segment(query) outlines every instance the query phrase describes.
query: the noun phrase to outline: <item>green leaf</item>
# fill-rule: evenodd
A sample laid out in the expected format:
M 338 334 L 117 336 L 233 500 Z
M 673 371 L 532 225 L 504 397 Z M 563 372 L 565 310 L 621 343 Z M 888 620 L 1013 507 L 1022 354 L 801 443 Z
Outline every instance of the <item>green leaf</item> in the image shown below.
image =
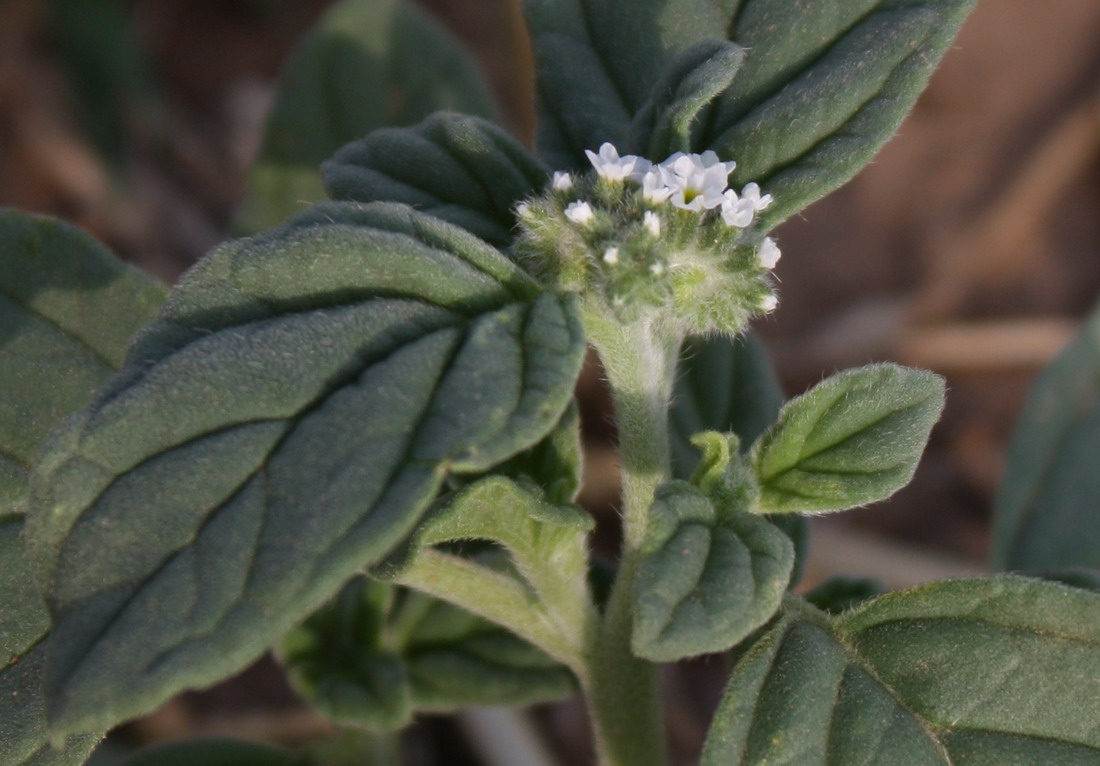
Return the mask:
M 495 112 L 488 88 L 463 45 L 430 15 L 408 0 L 344 0 L 333 5 L 294 52 L 280 76 L 275 103 L 268 118 L 261 152 L 250 174 L 249 189 L 236 225 L 245 234 L 275 226 L 310 203 L 326 199 L 319 166 L 340 147 L 379 128 L 414 124 L 433 112 L 444 108 L 491 118 Z
M 714 111 L 707 146 L 738 161 L 730 185 L 755 181 L 776 198 L 760 226 L 766 230 L 848 180 L 869 161 L 894 132 L 911 107 L 974 4 L 974 0 L 827 0 L 809 3 L 802 0 L 742 0 L 730 38 L 750 51 L 737 77 Z
M 651 509 L 644 548 L 645 555 L 635 582 L 632 648 L 635 655 L 654 661 L 674 661 L 686 657 L 729 649 L 771 618 L 779 606 L 794 564 L 794 547 L 786 535 L 764 519 L 734 508 L 722 508 L 685 481 L 675 481 L 659 486 Z
M 783 618 L 743 656 L 735 668 L 707 740 L 701 766 L 738 764 L 803 765 L 902 764 L 906 766 L 1084 766 L 1100 760 L 1100 596 L 1050 583 L 1011 577 L 941 582 L 884 596 L 838 618 L 830 618 L 792 598 Z
M 569 402 L 585 349 L 575 298 L 544 294 L 502 254 L 457 228 L 399 205 L 322 205 L 266 235 L 228 244 L 213 252 L 182 280 L 159 319 L 134 345 L 124 369 L 81 416 L 56 433 L 32 480 L 28 536 L 55 626 L 46 685 L 57 730 L 64 732 L 96 729 L 148 710 L 181 689 L 209 684 L 249 663 L 279 636 L 329 598 L 352 573 L 388 555 L 413 528 L 449 473 L 479 473 L 540 441 L 557 423 Z
M 785 405 L 777 422 L 753 445 L 752 458 L 761 491 L 759 512 L 767 513 L 838 511 L 884 499 L 908 483 L 913 474 L 932 427 L 942 410 L 944 398 L 944 379 L 928 372 L 883 363 L 838 373 Z
M 515 222 L 514 207 L 523 199 L 541 192 L 549 171 L 521 145 L 492 123 L 476 117 L 439 112 L 413 128 L 382 129 L 343 147 L 322 167 L 326 186 L 333 199 L 358 202 L 387 201 L 401 202 L 462 227 L 497 246 L 509 244 Z
M 691 437 L 703 431 L 734 432 L 740 438 L 743 449 L 747 449 L 774 422 L 785 399 L 777 376 L 762 342 L 753 333 L 746 333 L 732 340 L 723 336 L 710 337 L 692 336 L 683 345 L 670 415 L 670 440 L 674 478 L 689 479 L 699 459 L 699 450 L 691 443 Z
M 339 723 L 376 729 L 395 729 L 407 724 L 415 710 L 448 711 L 467 705 L 519 705 L 559 698 L 574 692 L 577 686 L 570 671 L 510 632 L 461 609 L 409 590 L 359 578 L 348 583 L 338 597 L 281 640 L 280 655 L 294 689 L 328 718 Z
M 63 749 L 55 749 L 50 745 L 46 716 L 46 705 L 41 686 L 45 649 L 44 641 L 49 629 L 49 617 L 46 606 L 34 585 L 20 535 L 23 524 L 22 516 L 0 516 L 0 722 L 0 763 L 16 766 L 72 766 L 82 763 L 98 741 L 100 736 L 82 736 L 69 738 Z
M 0 209 L 0 514 L 18 509 L 26 494 L 27 473 L 34 456 L 45 437 L 62 419 L 87 405 L 95 390 L 121 365 L 130 337 L 151 320 L 164 301 L 167 289 L 115 259 L 102 245 L 76 228 L 53 219 Z
M 724 40 L 704 40 L 687 49 L 672 61 L 668 70 L 656 84 L 650 98 L 633 119 L 631 149 L 651 158 L 665 158 L 676 152 L 690 152 L 697 142 L 693 137 L 700 116 L 708 105 L 731 84 L 745 56 L 744 48 Z
M 286 750 L 251 742 L 212 738 L 192 741 L 172 742 L 147 748 L 125 761 L 123 766 L 314 766 L 315 762 L 311 759 L 293 755 Z
M 1100 308 L 1089 319 L 1078 336 L 1038 378 L 1018 422 L 995 505 L 992 556 L 995 568 L 1039 570 L 1079 567 L 1100 568 L 1100 538 L 1095 521 L 1095 509 L 1100 499 L 1100 474 L 1096 470 L 1096 457 L 1100 442 Z

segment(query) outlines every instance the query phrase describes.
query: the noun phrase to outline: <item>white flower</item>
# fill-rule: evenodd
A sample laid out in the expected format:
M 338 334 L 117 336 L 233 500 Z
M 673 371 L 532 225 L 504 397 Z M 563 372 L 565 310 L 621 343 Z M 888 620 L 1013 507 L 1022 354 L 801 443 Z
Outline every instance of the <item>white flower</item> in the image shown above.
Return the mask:
M 598 154 L 589 150 L 585 152 L 592 165 L 600 176 L 612 181 L 622 181 L 632 176 L 640 158 L 632 155 L 628 155 L 620 158 L 617 149 L 610 143 L 605 143 L 600 146 Z
M 573 180 L 571 175 L 568 172 L 557 171 L 553 172 L 552 187 L 555 191 L 569 191 L 573 186 Z
M 577 201 L 569 204 L 565 209 L 564 213 L 567 219 L 576 224 L 581 225 L 585 225 L 592 222 L 595 217 L 593 210 L 587 202 L 583 201 Z
M 713 209 L 723 204 L 723 195 L 727 188 L 728 176 L 727 163 L 721 162 L 713 152 L 707 152 L 705 156 L 676 153 L 660 165 L 665 174 L 666 185 L 673 189 L 670 200 L 674 206 L 684 209 L 698 211 Z
M 772 195 L 768 194 L 761 196 L 759 185 L 751 181 L 742 188 L 741 198 L 750 201 L 753 207 L 754 211 L 758 212 L 767 208 L 773 201 Z
M 665 270 L 665 266 L 659 262 L 654 262 L 650 267 L 650 271 L 653 275 L 658 276 L 662 275 Z
M 659 237 L 661 233 L 661 222 L 659 217 L 652 211 L 645 211 L 643 218 L 643 224 L 647 231 L 655 237 Z
M 619 261 L 619 247 L 608 247 L 603 254 L 603 261 L 610 265 L 616 265 Z
M 762 243 L 758 251 L 758 256 L 763 267 L 769 269 L 773 269 L 780 258 L 781 252 L 773 238 L 766 237 Z
M 734 190 L 730 189 L 724 192 L 721 205 L 721 214 L 724 221 L 729 227 L 744 228 L 751 224 L 755 215 L 755 208 L 753 200 L 739 197 Z
M 664 170 L 659 167 L 651 166 L 643 176 L 641 181 L 643 199 L 652 204 L 658 204 L 666 202 L 675 190 L 666 182 Z
M 778 298 L 773 294 L 769 294 L 762 299 L 760 306 L 761 311 L 765 313 L 769 313 L 775 310 L 778 304 Z

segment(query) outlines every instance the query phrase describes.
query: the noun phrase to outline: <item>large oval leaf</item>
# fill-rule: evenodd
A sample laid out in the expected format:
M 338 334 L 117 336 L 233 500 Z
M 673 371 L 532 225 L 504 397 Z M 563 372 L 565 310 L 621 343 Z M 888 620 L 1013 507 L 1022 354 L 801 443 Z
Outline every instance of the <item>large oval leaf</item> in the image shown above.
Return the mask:
M 46 686 L 58 731 L 94 729 L 146 711 L 180 689 L 208 684 L 242 666 L 334 592 L 353 572 L 387 555 L 412 528 L 449 472 L 479 472 L 533 445 L 554 427 L 569 402 L 585 345 L 574 299 L 543 293 L 502 254 L 458 228 L 399 205 L 323 205 L 267 235 L 227 245 L 211 254 L 182 281 L 159 319 L 132 349 L 126 367 L 85 412 L 55 435 L 33 478 L 28 534 L 54 622 Z
M 250 174 L 248 192 L 236 225 L 244 233 L 253 233 L 278 224 L 308 204 L 326 199 L 319 165 L 341 146 L 382 127 L 412 125 L 436 110 L 448 109 L 489 117 L 495 113 L 490 92 L 463 44 L 416 4 L 405 0 L 343 0 L 334 4 L 297 48 L 280 75 L 276 98 L 266 125 L 263 146 Z
M 1047 570 L 1082 566 L 1100 568 L 1100 531 L 1096 523 L 1096 511 L 1100 501 L 1100 473 L 1095 468 L 1100 445 L 1100 309 L 1093 314 L 1078 336 L 1039 377 L 1018 422 L 996 501 L 992 551 L 994 566 L 1002 569 Z
M 95 390 L 121 365 L 132 334 L 152 320 L 167 294 L 166 288 L 117 260 L 100 244 L 80 230 L 53 219 L 0 209 L 0 513 L 15 509 L 26 493 L 27 471 L 42 440 L 64 417 L 86 406 Z
M 745 653 L 735 669 L 706 743 L 703 766 L 765 763 L 776 766 L 896 766 L 1092 766 L 1100 759 L 1100 595 L 1049 583 L 1008 577 L 943 582 L 888 595 L 835 619 L 795 603 L 774 628 Z
M 514 208 L 522 199 L 541 192 L 549 171 L 520 144 L 490 122 L 474 117 L 440 112 L 413 128 L 382 129 L 341 148 L 323 167 L 325 185 L 333 199 L 361 202 L 384 201 L 402 202 L 456 224 L 497 245 L 509 244 L 515 224 Z

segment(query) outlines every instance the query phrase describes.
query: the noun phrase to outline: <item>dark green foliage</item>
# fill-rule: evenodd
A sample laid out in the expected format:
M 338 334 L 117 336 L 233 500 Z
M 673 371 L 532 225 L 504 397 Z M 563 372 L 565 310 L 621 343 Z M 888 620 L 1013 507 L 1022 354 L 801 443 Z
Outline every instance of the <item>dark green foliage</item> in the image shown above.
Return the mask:
M 1100 642 L 1100 595 L 1039 581 L 1004 577 L 942 582 L 879 598 L 838 618 L 830 618 L 792 598 L 784 618 L 740 658 L 711 729 L 702 762 L 703 766 L 751 764 L 846 766 L 861 764 L 920 766 L 1085 766 L 1100 763 Z
M 674 661 L 686 657 L 729 649 L 771 618 L 779 605 L 790 577 L 794 556 L 793 547 L 788 537 L 764 519 L 738 508 L 722 507 L 688 483 L 674 481 L 659 487 L 650 513 L 644 559 L 635 583 L 632 649 L 637 656 L 656 661 Z
M 209 739 L 168 743 L 148 748 L 125 761 L 123 766 L 321 766 L 309 757 L 295 756 L 287 751 L 266 745 L 248 742 L 220 739 Z
M 560 421 L 585 349 L 574 300 L 543 294 L 506 257 L 458 228 L 398 205 L 321 205 L 262 237 L 228 244 L 211 254 L 180 283 L 160 318 L 134 345 L 125 368 L 82 415 L 55 434 L 33 480 L 28 537 L 55 625 L 46 684 L 53 719 L 61 732 L 94 730 L 149 710 L 180 689 L 206 685 L 243 666 L 331 595 L 354 571 L 385 556 L 410 532 L 449 472 L 479 473 L 540 441 Z
M 838 373 L 785 405 L 778 420 L 753 447 L 752 458 L 761 490 L 759 509 L 763 513 L 837 511 L 885 499 L 910 481 L 933 426 L 943 408 L 944 380 L 931 373 L 884 363 Z
M 409 0 L 343 0 L 332 7 L 299 46 L 283 70 L 265 132 L 264 142 L 250 175 L 249 191 L 240 213 L 237 227 L 245 234 L 275 226 L 310 203 L 326 199 L 318 166 L 340 147 L 379 128 L 414 124 L 433 112 L 444 108 L 491 118 L 494 109 L 489 91 L 463 45 L 434 19 Z
M 881 595 L 886 592 L 886 588 L 879 580 L 840 575 L 829 579 L 803 594 L 806 601 L 819 609 L 830 614 L 840 614 L 857 606 L 871 598 Z
M 1076 339 L 1062 353 L 1039 377 L 1018 422 L 996 502 L 992 551 L 993 565 L 1000 569 L 1040 571 L 1073 567 L 1100 568 L 1100 527 L 1097 523 L 1097 510 L 1100 505 L 1100 471 L 1095 470 L 1100 449 L 1100 309 L 1091 316 Z
M 413 128 L 394 128 L 379 130 L 342 148 L 323 166 L 325 184 L 332 199 L 360 202 L 385 201 L 401 202 L 462 227 L 496 245 L 508 245 L 515 222 L 514 207 L 523 199 L 541 192 L 548 175 L 547 169 L 516 141 L 494 125 L 479 118 L 439 112 Z

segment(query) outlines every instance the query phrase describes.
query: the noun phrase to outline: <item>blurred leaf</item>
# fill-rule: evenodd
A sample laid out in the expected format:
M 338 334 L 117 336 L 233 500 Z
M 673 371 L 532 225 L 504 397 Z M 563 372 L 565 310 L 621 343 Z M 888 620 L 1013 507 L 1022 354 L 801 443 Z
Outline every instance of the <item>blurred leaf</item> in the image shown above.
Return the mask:
M 46 705 L 41 686 L 45 649 L 44 641 L 49 628 L 49 618 L 46 606 L 34 585 L 21 538 L 22 518 L 18 516 L 0 516 L 0 722 L 0 762 L 6 766 L 74 766 L 82 763 L 101 737 L 95 735 L 70 737 L 61 751 L 51 746 L 47 728 Z
M 33 477 L 27 535 L 55 626 L 46 686 L 58 732 L 93 730 L 149 710 L 181 689 L 207 685 L 242 667 L 339 589 L 352 573 L 385 557 L 412 529 L 449 473 L 479 473 L 540 441 L 555 427 L 569 403 L 586 346 L 574 297 L 544 294 L 504 255 L 458 228 L 399 205 L 324 204 L 265 235 L 228 244 L 210 254 L 180 282 L 159 320 L 134 344 L 127 366 L 84 412 L 55 434 Z
M 782 619 L 738 661 L 708 736 L 701 766 L 748 764 L 848 766 L 855 764 L 903 764 L 907 766 L 1087 766 L 1100 761 L 1100 642 L 1100 595 L 1040 581 L 1005 577 L 941 582 L 882 597 L 834 619 L 792 598 Z
M 845 575 L 839 575 L 829 579 L 803 594 L 805 600 L 822 611 L 835 615 L 851 610 L 869 599 L 884 594 L 887 588 L 877 579 L 853 577 Z
M 306 757 L 296 756 L 285 750 L 256 743 L 224 739 L 206 739 L 189 741 L 172 742 L 147 748 L 125 761 L 123 766 L 320 766 L 319 762 Z
M 1097 509 L 1100 504 L 1100 471 L 1095 470 L 1100 449 L 1100 309 L 1095 310 L 1077 337 L 1039 376 L 1017 424 L 995 505 L 992 552 L 993 566 L 1003 570 L 1042 570 L 1081 567 L 1100 568 L 1100 527 L 1097 523 Z
M 381 127 L 412 125 L 433 112 L 446 109 L 487 117 L 494 116 L 493 102 L 485 82 L 461 43 L 424 11 L 408 0 L 343 0 L 331 7 L 296 50 L 282 71 L 259 157 L 250 173 L 249 188 L 236 224 L 241 233 L 253 233 L 276 225 L 312 202 L 326 199 L 319 166 L 340 147 Z
M 87 405 L 93 393 L 122 363 L 130 337 L 151 321 L 166 298 L 166 288 L 124 264 L 84 232 L 54 219 L 0 209 L 0 514 L 17 510 L 26 494 L 26 477 L 31 462 L 45 436 L 67 416 Z
M 540 193 L 549 171 L 524 147 L 493 124 L 479 118 L 439 112 L 413 128 L 385 128 L 344 146 L 323 166 L 324 182 L 333 199 L 361 202 L 382 201 L 401 202 L 462 227 L 497 246 L 505 246 L 511 241 L 515 218 L 513 208 L 524 198 Z
M 691 485 L 679 480 L 659 486 L 650 512 L 643 558 L 635 583 L 632 649 L 635 655 L 654 661 L 667 662 L 731 648 L 774 615 L 789 580 L 794 558 L 793 547 L 788 537 L 764 519 L 736 508 L 722 508 Z
M 877 364 L 836 374 L 785 405 L 777 422 L 753 445 L 752 458 L 760 488 L 759 510 L 764 513 L 837 511 L 885 499 L 910 481 L 944 401 L 944 380 L 933 373 L 887 364 Z
M 509 631 L 454 606 L 409 590 L 359 578 L 346 585 L 341 594 L 281 641 L 280 654 L 295 690 L 323 714 L 341 724 L 389 730 L 406 725 L 415 711 L 450 711 L 466 705 L 519 705 L 559 698 L 574 692 L 577 686 L 570 671 Z
M 581 439 L 579 410 L 575 399 L 566 410 L 555 429 L 541 442 L 531 449 L 516 456 L 494 468 L 494 473 L 532 482 L 541 488 L 548 502 L 557 505 L 572 503 L 580 489 L 583 469 L 583 453 Z

